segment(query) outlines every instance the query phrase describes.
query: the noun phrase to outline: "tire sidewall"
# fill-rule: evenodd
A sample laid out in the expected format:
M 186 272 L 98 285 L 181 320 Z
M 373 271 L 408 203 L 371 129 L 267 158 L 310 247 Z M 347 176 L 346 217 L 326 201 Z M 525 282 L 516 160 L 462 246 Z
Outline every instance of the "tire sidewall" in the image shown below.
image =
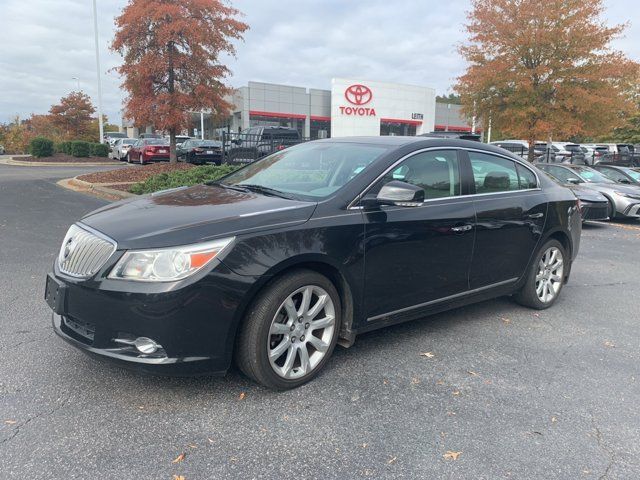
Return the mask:
M 540 300 L 536 292 L 536 277 L 538 269 L 538 265 L 541 260 L 543 255 L 548 249 L 553 247 L 558 248 L 562 255 L 563 261 L 563 275 L 566 279 L 567 270 L 570 262 L 567 257 L 567 253 L 562 243 L 554 239 L 549 239 L 544 243 L 535 256 L 528 273 L 528 277 L 522 292 L 532 304 L 528 305 L 534 308 L 542 310 L 550 307 L 557 301 L 561 294 L 564 287 L 565 282 L 564 277 L 562 282 L 559 290 L 551 302 L 545 303 Z
M 253 345 L 244 346 L 250 348 L 255 356 L 255 367 L 259 376 L 259 381 L 272 388 L 283 390 L 297 387 L 309 381 L 321 372 L 331 357 L 338 340 L 341 324 L 341 303 L 339 295 L 333 283 L 321 274 L 308 270 L 299 270 L 278 278 L 268 285 L 252 307 L 247 315 L 257 315 L 261 316 L 261 322 L 257 329 L 257 335 L 250 339 L 244 339 L 251 341 Z M 272 368 L 268 358 L 267 344 L 271 323 L 281 305 L 292 292 L 306 285 L 313 285 L 323 288 L 329 295 L 334 304 L 335 316 L 334 336 L 326 353 L 320 362 L 313 371 L 302 378 L 291 380 L 280 377 Z

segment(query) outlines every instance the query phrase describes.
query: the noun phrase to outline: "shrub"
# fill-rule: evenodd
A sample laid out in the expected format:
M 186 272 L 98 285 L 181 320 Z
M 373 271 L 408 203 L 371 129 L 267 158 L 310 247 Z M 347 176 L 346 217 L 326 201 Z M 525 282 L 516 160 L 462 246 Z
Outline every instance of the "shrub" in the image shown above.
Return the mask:
M 109 153 L 109 147 L 107 144 L 97 143 L 93 143 L 91 146 L 91 153 L 93 156 L 102 157 L 107 157 Z
M 59 153 L 63 153 L 68 155 L 70 154 L 71 142 L 67 141 L 59 142 L 56 146 L 56 152 Z
M 52 156 L 54 152 L 54 142 L 51 140 L 44 137 L 37 137 L 32 139 L 29 146 L 29 151 L 32 156 L 39 158 Z
M 136 194 L 144 194 L 177 187 L 194 185 L 216 180 L 236 170 L 238 166 L 226 165 L 217 166 L 208 165 L 191 168 L 187 170 L 179 170 L 167 173 L 162 173 L 151 177 L 144 181 L 131 186 L 130 192 Z
M 84 141 L 72 141 L 70 151 L 71 155 L 78 157 L 89 157 L 91 154 L 91 143 Z

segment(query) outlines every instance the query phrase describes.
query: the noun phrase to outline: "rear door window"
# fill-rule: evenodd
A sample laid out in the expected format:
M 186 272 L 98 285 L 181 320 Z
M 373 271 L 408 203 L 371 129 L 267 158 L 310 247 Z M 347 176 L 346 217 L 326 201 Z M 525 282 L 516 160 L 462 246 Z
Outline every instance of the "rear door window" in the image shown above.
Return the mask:
M 504 158 L 484 153 L 469 151 L 469 156 L 473 172 L 476 192 L 478 194 L 497 193 L 511 191 L 516 191 L 520 189 L 520 184 L 515 162 Z

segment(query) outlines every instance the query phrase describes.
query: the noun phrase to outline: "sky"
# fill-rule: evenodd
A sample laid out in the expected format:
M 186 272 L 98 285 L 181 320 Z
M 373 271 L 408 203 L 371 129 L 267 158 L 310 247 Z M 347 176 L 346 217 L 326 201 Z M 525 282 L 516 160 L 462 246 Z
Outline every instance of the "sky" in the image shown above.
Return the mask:
M 233 87 L 245 86 L 248 81 L 261 81 L 313 88 L 330 89 L 331 77 L 342 77 L 423 85 L 435 88 L 439 94 L 450 93 L 456 78 L 464 72 L 465 64 L 456 51 L 456 46 L 465 40 L 464 23 L 470 0 L 322 0 L 233 0 L 233 5 L 244 13 L 244 21 L 251 26 L 243 42 L 237 42 L 237 58 L 226 61 L 234 74 L 226 82 Z M 2 37 L 0 41 L 0 122 L 7 122 L 17 115 L 24 119 L 32 113 L 44 113 L 62 97 L 79 87 L 88 94 L 97 106 L 97 80 L 91 0 L 0 0 L 0 18 L 2 22 Z M 111 69 L 123 62 L 119 55 L 108 50 L 114 34 L 114 19 L 126 4 L 127 0 L 97 0 L 103 98 L 103 111 L 113 123 L 120 123 L 123 94 L 119 87 L 121 80 Z M 638 0 L 606 0 L 605 19 L 610 25 L 633 20 Z M 613 46 L 640 62 L 640 17 Z

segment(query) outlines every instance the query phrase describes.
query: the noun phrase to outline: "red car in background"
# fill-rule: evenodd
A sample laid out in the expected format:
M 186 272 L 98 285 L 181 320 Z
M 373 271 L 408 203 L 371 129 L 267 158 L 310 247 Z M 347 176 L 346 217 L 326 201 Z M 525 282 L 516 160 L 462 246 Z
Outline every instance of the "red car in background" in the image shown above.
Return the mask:
M 168 161 L 170 157 L 169 143 L 167 140 L 160 138 L 142 138 L 132 145 L 127 155 L 127 162 L 130 163 L 137 162 L 141 164 L 157 161 Z

